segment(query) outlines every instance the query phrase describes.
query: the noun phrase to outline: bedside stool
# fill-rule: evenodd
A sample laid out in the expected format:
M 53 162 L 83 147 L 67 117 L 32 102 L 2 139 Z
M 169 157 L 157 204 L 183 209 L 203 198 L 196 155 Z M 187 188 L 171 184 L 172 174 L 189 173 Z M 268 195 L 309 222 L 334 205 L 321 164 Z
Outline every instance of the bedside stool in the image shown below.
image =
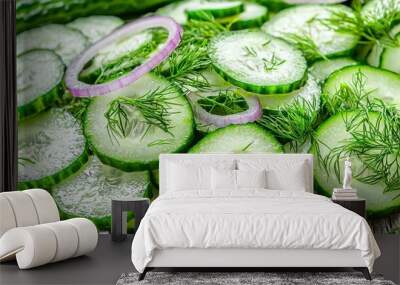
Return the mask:
M 343 200 L 338 200 L 332 199 L 333 202 L 340 205 L 345 208 L 358 214 L 364 218 L 366 218 L 366 201 L 365 199 L 361 199 Z
M 126 239 L 127 233 L 127 211 L 133 211 L 135 218 L 135 233 L 150 204 L 150 200 L 146 198 L 141 198 L 140 197 L 127 200 L 112 200 L 112 224 L 111 229 L 112 241 L 122 241 Z

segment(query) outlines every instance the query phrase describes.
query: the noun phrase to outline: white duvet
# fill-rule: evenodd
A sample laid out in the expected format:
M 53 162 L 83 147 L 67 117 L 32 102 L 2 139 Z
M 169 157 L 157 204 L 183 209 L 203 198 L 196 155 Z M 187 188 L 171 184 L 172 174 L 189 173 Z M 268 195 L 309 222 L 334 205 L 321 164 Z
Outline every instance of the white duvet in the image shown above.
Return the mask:
M 155 249 L 176 248 L 256 248 L 325 249 L 359 249 L 367 267 L 372 271 L 374 260 L 379 257 L 380 252 L 369 226 L 365 220 L 356 214 L 339 206 L 322 196 L 304 192 L 248 189 L 232 192 L 213 194 L 204 192 L 190 191 L 174 192 L 160 196 L 150 206 L 137 231 L 132 244 L 132 261 L 136 269 L 141 273 L 152 258 Z

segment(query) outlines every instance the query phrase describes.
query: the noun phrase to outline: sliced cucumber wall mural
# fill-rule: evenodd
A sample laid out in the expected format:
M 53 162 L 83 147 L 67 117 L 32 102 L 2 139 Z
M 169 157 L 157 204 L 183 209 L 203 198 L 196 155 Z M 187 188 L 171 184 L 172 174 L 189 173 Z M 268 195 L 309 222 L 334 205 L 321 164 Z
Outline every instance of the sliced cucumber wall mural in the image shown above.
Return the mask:
M 343 175 L 342 166 L 346 157 L 352 157 L 354 179 L 353 186 L 367 202 L 368 219 L 376 232 L 400 233 L 400 0 L 340 1 L 213 1 L 199 0 L 177 1 L 156 0 L 144 1 L 125 1 L 17 0 L 17 71 L 19 170 L 18 189 L 45 188 L 54 196 L 63 217 L 83 216 L 92 219 L 102 231 L 110 228 L 110 199 L 140 196 L 155 199 L 158 194 L 158 157 L 160 153 L 223 153 L 312 153 L 314 157 L 315 192 L 331 197 L 333 187 L 339 187 Z M 300 6 L 295 2 L 314 2 Z

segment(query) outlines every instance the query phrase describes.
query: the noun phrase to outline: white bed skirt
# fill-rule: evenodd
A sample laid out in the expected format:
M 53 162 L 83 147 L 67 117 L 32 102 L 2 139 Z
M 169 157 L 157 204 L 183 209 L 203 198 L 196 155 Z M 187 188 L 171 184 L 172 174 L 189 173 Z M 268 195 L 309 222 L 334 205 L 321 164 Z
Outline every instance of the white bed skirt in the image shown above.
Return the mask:
M 170 248 L 172 249 L 155 250 L 153 259 L 146 267 L 365 267 L 367 266 L 361 255 L 360 250 L 340 250 L 318 249 L 197 249 L 189 248 L 185 249 L 179 248 Z

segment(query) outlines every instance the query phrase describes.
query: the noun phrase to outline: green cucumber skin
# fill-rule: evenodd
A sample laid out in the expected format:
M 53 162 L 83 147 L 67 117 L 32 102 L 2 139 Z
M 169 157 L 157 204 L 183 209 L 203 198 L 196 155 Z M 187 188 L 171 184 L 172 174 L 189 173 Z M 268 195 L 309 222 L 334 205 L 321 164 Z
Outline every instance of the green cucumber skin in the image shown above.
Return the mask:
M 107 231 L 111 231 L 111 215 L 109 216 L 96 217 L 90 216 L 85 216 L 83 217 L 86 218 L 92 221 L 96 226 L 98 230 Z M 61 220 L 64 220 L 74 218 L 81 218 L 84 216 L 79 215 L 76 215 L 72 213 L 67 212 L 59 208 L 59 211 Z M 130 211 L 129 213 L 128 211 L 127 220 L 130 221 L 133 219 L 133 215 Z
M 99 231 L 111 231 L 112 224 L 111 221 L 111 216 L 96 217 L 92 217 L 88 216 L 89 217 L 83 217 L 92 221 L 96 226 Z M 80 215 L 75 215 L 71 213 L 66 212 L 60 209 L 59 210 L 61 220 L 65 220 L 75 218 L 82 218 L 82 216 Z M 133 219 L 134 221 L 134 216 L 132 212 L 128 212 L 127 216 L 128 226 L 128 232 L 132 232 L 130 230 L 131 228 L 129 224 Z
M 212 65 L 217 73 L 227 81 L 232 83 L 234 85 L 240 87 L 245 90 L 250 92 L 262 94 L 273 94 L 288 93 L 299 88 L 303 86 L 307 80 L 308 76 L 306 71 L 303 78 L 290 84 L 270 86 L 259 86 L 247 83 L 244 83 L 230 76 L 224 71 L 216 64 L 212 63 Z
M 233 30 L 239 30 L 252 28 L 256 28 L 260 27 L 269 19 L 268 12 L 266 14 L 262 16 L 255 19 L 247 20 L 243 20 L 235 22 L 231 25 L 230 24 L 230 29 Z
M 16 25 L 17 33 L 49 23 L 66 23 L 79 17 L 83 17 L 93 15 L 124 15 L 133 14 L 137 15 L 157 6 L 171 2 L 171 0 L 148 0 L 144 1 L 136 0 L 82 0 L 78 1 L 74 0 L 19 0 L 16 4 Z
M 244 11 L 244 5 L 242 2 L 242 4 L 236 7 L 227 8 L 221 9 L 203 9 L 194 10 L 190 11 L 190 10 L 186 11 L 186 13 L 189 19 L 200 20 L 204 20 L 204 18 L 205 14 L 211 16 L 215 18 L 221 18 L 238 14 Z
M 159 160 L 153 160 L 146 163 L 137 161 L 129 162 L 124 161 L 113 158 L 103 154 L 97 150 L 91 142 L 90 138 L 86 138 L 93 151 L 103 164 L 109 165 L 124 171 L 128 172 L 148 170 L 153 170 L 158 168 L 159 164 Z M 191 144 L 193 140 L 194 136 L 194 132 L 192 132 L 190 138 L 179 148 L 172 153 L 181 153 L 186 151 Z M 84 130 L 86 127 L 86 123 L 84 125 Z M 193 122 L 193 128 L 195 127 Z M 87 121 L 84 119 L 85 122 Z
M 61 98 L 64 93 L 65 88 L 63 82 L 60 82 L 58 85 L 45 94 L 37 98 L 33 101 L 17 108 L 18 120 L 21 121 L 45 110 L 54 105 L 55 103 L 60 102 Z
M 279 12 L 280 10 L 288 8 L 294 6 L 294 5 L 283 2 L 285 1 L 277 0 L 256 0 L 255 2 L 262 5 L 266 7 L 268 7 L 269 10 L 273 12 Z
M 96 226 L 98 230 L 111 230 L 111 216 L 106 216 L 104 217 L 85 217 L 92 221 Z M 66 212 L 59 208 L 59 211 L 61 220 L 65 220 L 73 218 L 82 218 L 82 216 L 75 215 L 71 213 Z
M 89 159 L 89 149 L 87 143 L 82 154 L 69 165 L 65 168 L 58 172 L 50 176 L 44 177 L 38 180 L 27 181 L 17 182 L 17 190 L 22 190 L 35 188 L 39 188 L 50 189 L 54 185 L 58 183 L 67 178 L 79 170 Z
M 257 129 L 259 128 L 263 130 L 263 135 L 269 139 L 270 141 L 274 143 L 274 153 L 283 153 L 283 147 L 271 132 L 268 131 L 257 123 L 246 123 L 248 124 L 234 125 L 229 125 L 223 128 L 220 128 L 208 133 L 194 145 L 189 149 L 188 153 L 202 153 L 201 149 L 203 144 L 207 144 L 207 142 L 214 139 L 215 135 L 217 135 L 222 132 L 226 132 L 227 130 L 231 130 L 237 128 L 243 127 L 252 128 L 255 130 L 253 131 L 258 131 Z

